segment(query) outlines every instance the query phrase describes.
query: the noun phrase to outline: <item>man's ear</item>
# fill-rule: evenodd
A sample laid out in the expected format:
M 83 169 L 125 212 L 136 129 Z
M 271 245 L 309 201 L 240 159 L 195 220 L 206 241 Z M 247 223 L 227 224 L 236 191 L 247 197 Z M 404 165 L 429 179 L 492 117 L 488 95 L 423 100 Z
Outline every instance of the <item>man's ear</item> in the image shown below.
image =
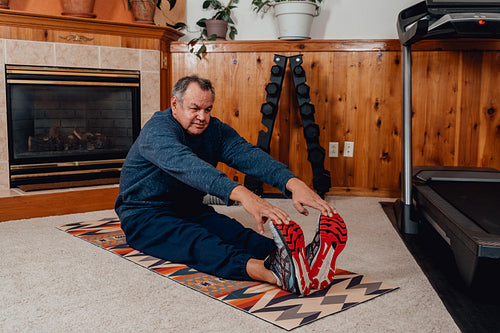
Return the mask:
M 176 96 L 172 96 L 171 99 L 171 103 L 170 101 L 171 107 L 171 109 L 174 110 L 176 109 L 178 105 L 178 101 Z

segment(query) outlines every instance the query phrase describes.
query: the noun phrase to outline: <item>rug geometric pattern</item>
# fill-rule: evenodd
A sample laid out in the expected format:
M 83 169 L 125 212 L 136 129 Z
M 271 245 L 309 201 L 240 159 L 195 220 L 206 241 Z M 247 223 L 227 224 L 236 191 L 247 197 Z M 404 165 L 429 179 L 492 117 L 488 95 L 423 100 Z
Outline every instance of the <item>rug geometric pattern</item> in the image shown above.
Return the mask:
M 57 228 L 80 238 L 129 260 L 152 271 L 167 277 L 172 280 L 285 329 L 290 330 L 332 314 L 336 313 L 394 290 L 398 287 L 359 274 L 337 269 L 335 278 L 331 285 L 326 289 L 314 291 L 306 297 L 302 297 L 266 283 L 251 281 L 236 281 L 224 279 L 200 272 L 183 264 L 178 264 L 150 256 L 133 249 L 127 243 L 117 217 L 62 225 Z

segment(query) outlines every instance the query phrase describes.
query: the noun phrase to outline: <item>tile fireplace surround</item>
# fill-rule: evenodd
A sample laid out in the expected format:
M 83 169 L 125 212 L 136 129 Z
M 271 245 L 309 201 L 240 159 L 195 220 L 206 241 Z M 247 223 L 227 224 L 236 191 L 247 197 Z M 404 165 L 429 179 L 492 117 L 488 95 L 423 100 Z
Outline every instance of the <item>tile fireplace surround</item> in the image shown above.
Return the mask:
M 141 120 L 143 124 L 155 111 L 160 110 L 160 51 L 114 47 L 66 44 L 62 43 L 36 42 L 20 40 L 0 39 L 0 89 L 0 194 L 9 190 L 9 162 L 7 140 L 7 120 L 5 78 L 5 64 L 24 65 L 30 65 L 106 69 L 139 70 L 141 75 Z

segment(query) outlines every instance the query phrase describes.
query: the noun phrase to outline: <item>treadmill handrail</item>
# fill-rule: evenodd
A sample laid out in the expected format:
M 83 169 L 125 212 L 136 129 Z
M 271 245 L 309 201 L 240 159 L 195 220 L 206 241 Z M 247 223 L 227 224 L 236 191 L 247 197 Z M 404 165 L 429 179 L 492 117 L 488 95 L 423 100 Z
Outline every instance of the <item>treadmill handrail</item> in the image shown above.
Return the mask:
M 455 170 L 420 170 L 414 177 L 425 182 L 430 181 L 445 181 L 468 182 L 500 182 L 500 172 L 496 171 L 489 171 Z
M 397 29 L 399 38 L 402 45 L 410 45 L 424 38 L 424 37 L 428 30 L 428 20 L 421 20 L 428 15 L 427 4 L 423 1 L 416 4 L 401 11 L 398 16 L 397 25 Z M 407 27 L 413 24 L 410 28 Z
M 401 11 L 398 16 L 397 27 L 398 36 L 402 45 L 408 46 L 425 39 L 443 39 L 457 37 L 461 37 L 459 32 L 453 27 L 438 26 L 433 29 L 432 30 L 431 25 L 440 18 L 442 19 L 445 15 L 437 16 L 430 13 L 425 1 L 422 1 Z M 478 33 L 475 37 L 488 38 L 499 38 L 500 36 L 499 32 L 485 31 L 482 33 Z M 492 15 L 495 13 L 482 13 L 477 10 L 473 12 L 488 17 L 486 19 L 499 21 L 499 17 Z M 464 11 L 463 14 L 470 14 L 471 12 Z M 464 18 L 464 21 L 471 19 L 469 18 Z M 459 21 L 456 17 L 453 21 Z M 474 35 L 468 35 L 469 38 Z

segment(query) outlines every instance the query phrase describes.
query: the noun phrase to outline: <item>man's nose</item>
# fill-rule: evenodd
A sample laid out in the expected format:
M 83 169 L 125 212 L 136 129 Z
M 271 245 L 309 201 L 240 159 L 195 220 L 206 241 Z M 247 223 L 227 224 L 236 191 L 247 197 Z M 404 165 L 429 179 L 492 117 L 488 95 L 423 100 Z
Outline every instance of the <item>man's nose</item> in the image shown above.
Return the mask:
M 208 118 L 209 117 L 209 113 L 204 110 L 200 110 L 197 114 L 197 118 L 202 121 L 206 121 Z

